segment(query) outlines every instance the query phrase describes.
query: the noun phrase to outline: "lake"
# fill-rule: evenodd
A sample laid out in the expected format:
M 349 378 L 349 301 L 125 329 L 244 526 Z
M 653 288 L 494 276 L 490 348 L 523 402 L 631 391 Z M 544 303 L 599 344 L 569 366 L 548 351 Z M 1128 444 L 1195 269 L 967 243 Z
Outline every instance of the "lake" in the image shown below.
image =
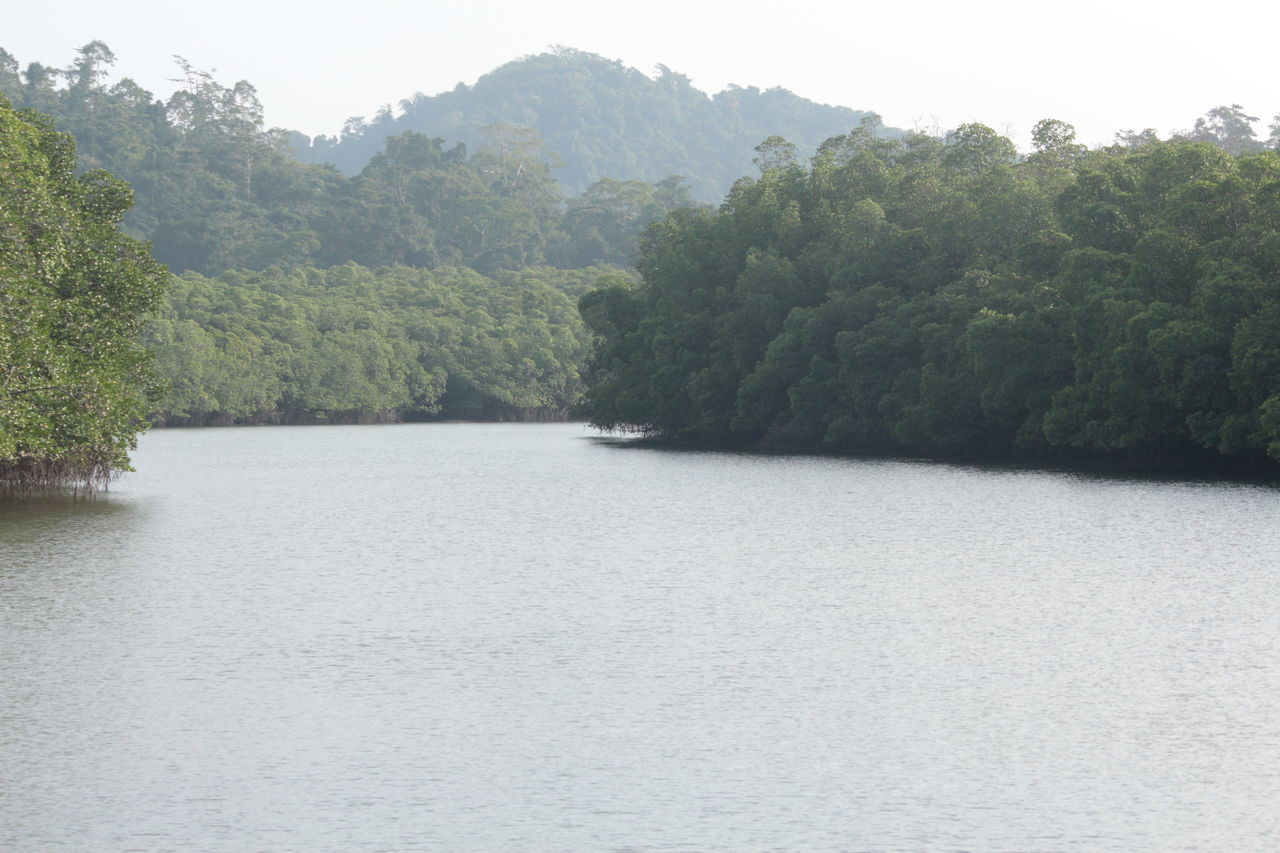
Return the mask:
M 0 507 L 0 849 L 7 851 L 750 851 L 1275 851 L 1280 844 L 1280 489 L 1269 485 L 1125 478 L 915 462 L 666 451 L 628 446 L 577 424 L 424 424 L 154 431 L 142 437 L 133 472 L 89 503 L 47 499 Z

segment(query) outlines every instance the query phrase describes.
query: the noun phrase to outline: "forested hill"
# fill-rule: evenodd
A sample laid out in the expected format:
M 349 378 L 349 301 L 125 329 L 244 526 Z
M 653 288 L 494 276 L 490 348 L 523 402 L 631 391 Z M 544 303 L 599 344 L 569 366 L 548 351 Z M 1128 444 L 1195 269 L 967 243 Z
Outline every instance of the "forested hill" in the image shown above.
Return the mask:
M 656 182 L 670 175 L 682 175 L 698 200 L 718 203 L 740 176 L 753 173 L 754 147 L 769 136 L 779 135 L 794 143 L 802 156 L 809 156 L 824 139 L 857 126 L 866 113 L 844 107 L 821 105 L 779 88 L 732 87 L 712 96 L 692 87 L 688 78 L 662 66 L 656 78 L 593 54 L 569 49 L 515 60 L 480 78 L 473 87 L 460 84 L 452 91 L 429 96 L 420 93 L 401 103 L 398 116 L 388 106 L 372 119 L 352 118 L 338 138 L 293 136 L 295 150 L 304 163 L 331 163 L 346 174 L 357 174 L 383 147 L 387 137 L 410 130 L 474 148 L 485 140 L 484 128 L 497 122 L 532 127 L 565 165 L 555 175 L 568 194 L 578 193 L 602 177 Z
M 134 236 L 152 242 L 155 257 L 177 274 L 145 335 L 164 394 L 151 414 L 165 423 L 323 422 L 424 417 L 563 418 L 579 396 L 578 371 L 589 342 L 573 300 L 601 280 L 627 281 L 636 236 L 648 223 L 693 202 L 677 177 L 658 182 L 600 181 L 576 198 L 565 199 L 550 173 L 534 130 L 504 126 L 489 129 L 491 142 L 472 152 L 409 131 L 399 134 L 353 179 L 329 167 L 302 164 L 289 154 L 281 134 L 263 126 L 261 106 L 250 83 L 226 86 L 183 63 L 183 87 L 161 101 L 129 79 L 107 83 L 114 56 L 102 42 L 90 42 L 64 69 L 19 62 L 0 48 L 0 105 L 11 95 L 14 134 L 35 133 L 57 152 L 57 187 L 80 172 L 90 189 L 58 189 L 59 196 L 81 193 Z M 92 416 L 115 430 L 115 414 L 80 404 L 119 378 L 103 371 L 119 367 L 84 368 L 84 354 L 106 351 L 77 342 L 61 362 L 56 326 L 102 335 L 62 316 L 95 317 L 96 306 L 61 305 L 81 287 L 63 275 L 54 294 L 27 295 L 7 244 L 0 247 L 0 298 L 18 285 L 17 316 L 0 303 L 0 350 L 12 381 L 0 389 L 0 492 L 4 491 L 6 446 L 59 420 L 50 396 L 69 388 L 67 420 Z M 75 212 L 45 211 L 62 225 L 21 210 L 32 193 L 8 156 L 0 159 L 0 194 L 16 198 L 11 229 L 34 228 L 26 263 L 44 264 L 48 240 L 70 239 Z M 68 469 L 56 454 L 49 463 L 87 482 L 124 461 L 113 445 Z M 110 260 L 83 258 L 90 280 L 132 245 L 123 235 L 109 235 Z M 132 373 L 120 409 L 136 420 L 149 408 Z M 31 310 L 54 325 L 51 344 L 32 332 Z M 167 275 L 155 264 L 157 300 Z M 109 180 L 104 170 L 129 181 L 133 190 Z M 40 469 L 24 481 L 46 482 Z M 54 246 L 60 264 L 67 249 Z
M 31 62 L 21 70 L 17 59 L 0 48 L 0 90 L 19 108 L 31 108 L 51 116 L 57 129 L 75 137 L 81 168 L 103 168 L 132 185 L 137 201 L 123 223 L 132 236 L 153 242 L 155 257 L 174 270 L 215 275 L 229 269 L 265 269 L 272 266 L 403 265 L 418 267 L 465 266 L 485 273 L 549 265 L 565 268 L 632 263 L 635 239 L 644 226 L 670 210 L 694 203 L 685 184 L 674 174 L 652 183 L 632 180 L 598 180 L 574 198 L 565 198 L 551 167 L 553 157 L 534 129 L 506 124 L 486 126 L 482 142 L 471 148 L 406 130 L 380 142 L 382 149 L 352 178 L 326 166 L 300 163 L 290 152 L 283 131 L 265 127 L 262 106 L 252 85 L 244 80 L 229 86 L 180 60 L 181 88 L 162 101 L 129 79 L 108 83 L 114 53 L 102 42 L 90 42 L 62 69 Z

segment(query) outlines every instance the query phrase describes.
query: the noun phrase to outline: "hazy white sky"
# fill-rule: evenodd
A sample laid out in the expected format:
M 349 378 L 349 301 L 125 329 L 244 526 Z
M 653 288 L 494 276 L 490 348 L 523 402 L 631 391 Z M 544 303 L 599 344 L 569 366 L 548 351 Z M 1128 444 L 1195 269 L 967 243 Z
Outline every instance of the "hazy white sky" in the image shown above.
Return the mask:
M 1260 137 L 1280 107 L 1274 45 L 1280 19 L 1280 2 L 1225 6 L 1125 0 L 1032 3 L 1001 0 L 852 3 L 710 2 L 659 0 L 623 3 L 577 0 L 370 0 L 341 4 L 227 0 L 217 3 L 67 1 L 47 6 L 25 2 L 7 10 L 0 42 L 21 63 L 69 64 L 77 47 L 98 38 L 117 54 L 116 72 L 165 97 L 172 91 L 176 53 L 228 84 L 244 78 L 257 87 L 270 123 L 314 134 L 336 132 L 349 115 L 372 116 L 380 105 L 469 83 L 506 61 L 560 44 L 592 52 L 651 73 L 658 62 L 689 76 L 698 88 L 714 93 L 729 84 L 782 87 L 817 101 L 877 111 L 893 126 L 945 129 L 973 120 L 988 124 L 1025 146 L 1031 124 L 1047 116 L 1071 122 L 1090 145 L 1109 142 L 1116 130 L 1153 127 L 1164 137 L 1218 104 L 1238 103 L 1257 117 Z

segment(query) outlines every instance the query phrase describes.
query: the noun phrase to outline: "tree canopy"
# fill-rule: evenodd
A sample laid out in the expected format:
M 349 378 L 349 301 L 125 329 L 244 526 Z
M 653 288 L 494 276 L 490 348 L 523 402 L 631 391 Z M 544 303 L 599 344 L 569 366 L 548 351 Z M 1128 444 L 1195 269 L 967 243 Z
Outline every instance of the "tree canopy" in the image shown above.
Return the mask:
M 75 145 L 71 137 L 53 130 L 50 120 L 32 111 L 17 112 L 0 94 L 0 492 L 25 492 L 60 486 L 89 487 L 105 483 L 114 472 L 128 468 L 127 454 L 149 413 L 150 356 L 138 343 L 143 324 L 158 302 L 168 273 L 149 256 L 146 246 L 120 232 L 119 224 L 132 199 L 128 186 L 99 168 L 76 175 Z
M 589 340 L 576 308 L 575 297 L 605 278 L 626 283 L 627 278 L 604 268 L 567 272 L 548 268 L 503 273 L 491 279 L 467 268 L 416 269 L 402 266 L 371 269 L 351 264 L 325 269 L 229 271 L 212 278 L 189 272 L 175 279 L 163 309 L 146 331 L 145 342 L 155 352 L 157 373 L 167 391 L 155 410 L 162 423 L 188 424 L 353 422 L 444 417 L 463 419 L 561 419 L 581 395 L 580 371 Z
M 127 79 L 108 86 L 107 73 L 115 57 L 102 42 L 91 42 L 62 70 L 33 63 L 20 73 L 14 58 L 0 49 L 0 88 L 18 104 L 51 114 L 57 127 L 78 139 L 82 168 L 104 168 L 131 183 L 138 201 L 124 222 L 130 234 L 153 243 L 155 256 L 176 272 L 191 270 L 212 276 L 227 270 L 292 265 L 326 267 L 352 262 L 362 265 L 466 266 L 485 273 L 551 264 L 564 267 L 633 262 L 636 239 L 644 225 L 676 207 L 695 204 L 686 183 L 670 174 L 648 181 L 627 173 L 621 180 L 602 179 L 585 188 L 580 199 L 565 199 L 556 175 L 561 160 L 535 128 L 497 117 L 467 135 L 467 144 L 447 144 L 443 135 L 427 135 L 412 129 L 390 128 L 351 178 L 328 166 L 299 163 L 282 130 L 265 127 L 262 106 L 252 85 L 242 80 L 229 87 L 179 57 L 180 89 L 162 101 Z
M 1280 460 L 1280 153 L 1232 155 L 1221 146 L 1183 139 L 1086 152 L 1063 121 L 1037 125 L 1037 152 L 1018 160 L 1009 142 L 981 125 L 965 125 L 944 141 L 918 135 L 886 141 L 862 130 L 826 141 L 807 165 L 768 147 L 759 178 L 741 180 L 717 212 L 677 212 L 650 228 L 642 244 L 639 289 L 607 288 L 584 295 L 581 308 L 598 341 L 588 373 L 588 411 L 601 426 L 764 446 L 951 455 L 1093 456 L 1147 462 Z
M 59 410 L 68 425 L 93 391 L 117 388 L 116 436 L 137 419 L 145 356 L 122 344 L 94 384 L 63 381 L 77 369 L 96 371 L 69 330 L 83 317 L 130 336 L 142 327 L 85 308 L 91 292 L 49 265 L 59 256 L 87 282 L 113 262 L 129 267 L 111 278 L 144 314 L 149 260 L 115 228 L 154 243 L 154 254 L 180 275 L 167 304 L 145 333 L 168 392 L 152 412 L 166 423 L 438 417 L 561 417 L 585 386 L 591 415 L 602 425 L 765 446 L 953 454 L 1089 455 L 1162 461 L 1280 458 L 1277 175 L 1280 115 L 1265 142 L 1241 105 L 1218 106 L 1165 142 L 1152 129 L 1120 132 L 1111 148 L 1089 151 L 1060 119 L 1036 124 L 1029 154 L 977 122 L 936 137 L 884 129 L 875 115 L 813 105 L 783 91 L 734 88 L 709 98 L 668 68 L 651 77 L 579 51 L 561 50 L 509 64 L 469 86 L 350 122 L 341 139 L 308 143 L 265 124 L 255 90 L 244 80 L 228 86 L 180 59 L 181 88 L 163 101 L 128 80 L 107 84 L 112 51 L 92 41 L 66 67 L 26 66 L 0 50 L 0 91 L 54 119 L 17 118 L 51 165 L 58 203 L 80 211 L 66 235 L 39 222 L 72 220 L 52 207 L 5 207 L 6 228 L 28 229 L 5 245 L 16 281 L 6 293 L 7 353 L 14 362 L 1 403 L 10 437 L 34 427 L 37 409 Z M 91 232 L 114 248 L 95 253 L 46 248 Z M 719 209 L 693 204 L 693 194 L 734 181 Z M 585 332 L 566 301 L 574 298 L 597 343 L 584 374 Z M 75 167 L 52 125 L 76 135 L 81 162 Z M 345 173 L 294 156 L 350 159 Z M 63 356 L 25 332 L 30 326 L 68 349 Z M 102 168 L 130 181 L 139 202 L 128 210 L 128 191 Z

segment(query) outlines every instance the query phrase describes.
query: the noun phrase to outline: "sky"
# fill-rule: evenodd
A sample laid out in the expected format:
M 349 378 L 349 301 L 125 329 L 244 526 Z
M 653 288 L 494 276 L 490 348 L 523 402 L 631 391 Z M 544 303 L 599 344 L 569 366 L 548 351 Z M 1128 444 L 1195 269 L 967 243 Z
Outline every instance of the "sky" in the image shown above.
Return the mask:
M 1280 3 L 1260 3 L 1254 8 L 1125 0 L 1038 3 L 997 0 L 897 3 L 673 2 L 615 3 L 573 0 L 364 0 L 353 3 L 224 0 L 215 4 L 69 0 L 56 4 L 24 3 L 6 11 L 0 43 L 23 66 L 34 61 L 59 67 L 70 64 L 77 48 L 97 38 L 116 54 L 115 78 L 128 76 L 162 98 L 173 92 L 177 54 L 229 86 L 242 78 L 256 86 L 269 123 L 312 135 L 337 133 L 348 116 L 372 117 L 380 106 L 470 83 L 503 63 L 559 45 L 592 52 L 652 74 L 659 63 L 690 77 L 694 86 L 711 94 L 731 85 L 784 88 L 811 100 L 878 112 L 888 125 L 933 132 L 976 121 L 989 125 L 1026 149 L 1034 122 L 1050 116 L 1073 124 L 1087 145 L 1108 144 L 1116 131 L 1152 127 L 1162 136 L 1192 126 L 1196 118 L 1215 106 L 1236 103 L 1256 117 L 1261 138 L 1280 109 L 1273 44 L 1280 22 Z

